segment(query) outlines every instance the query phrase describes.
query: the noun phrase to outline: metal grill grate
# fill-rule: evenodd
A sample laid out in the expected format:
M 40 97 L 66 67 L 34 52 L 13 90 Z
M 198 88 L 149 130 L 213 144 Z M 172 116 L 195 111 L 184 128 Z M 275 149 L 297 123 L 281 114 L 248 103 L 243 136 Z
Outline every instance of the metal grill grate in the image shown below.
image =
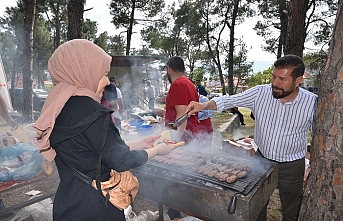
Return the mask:
M 182 166 L 172 165 L 155 161 L 150 161 L 145 165 L 153 168 L 145 168 L 156 174 L 156 176 L 160 176 L 167 171 L 176 173 L 183 177 L 187 177 L 193 180 L 204 181 L 217 185 L 225 189 L 230 189 L 237 192 L 245 195 L 249 193 L 253 189 L 256 184 L 263 176 L 267 177 L 266 173 L 273 165 L 267 161 L 263 161 L 263 158 L 256 160 L 250 160 L 238 158 L 234 158 L 228 155 L 227 156 L 210 154 L 205 154 L 209 158 L 214 157 L 218 157 L 225 158 L 229 162 L 233 163 L 242 164 L 250 167 L 252 171 L 249 171 L 245 177 L 238 179 L 233 183 L 228 183 L 224 181 L 220 181 L 215 178 L 206 176 L 192 171 L 190 163 L 188 166 Z M 187 154 L 192 154 L 191 152 Z

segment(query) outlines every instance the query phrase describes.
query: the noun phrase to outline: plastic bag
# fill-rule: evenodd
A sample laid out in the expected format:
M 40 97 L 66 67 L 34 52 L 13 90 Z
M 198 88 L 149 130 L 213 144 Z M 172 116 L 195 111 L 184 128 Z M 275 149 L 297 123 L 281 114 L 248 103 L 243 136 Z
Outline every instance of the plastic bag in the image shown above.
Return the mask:
M 28 180 L 32 178 L 40 171 L 43 158 L 36 147 L 31 144 L 25 143 L 18 143 L 14 145 L 2 148 L 0 148 L 0 182 L 4 182 L 12 180 Z
M 189 216 L 187 216 L 183 218 L 179 221 L 202 221 L 202 220 L 195 217 Z
M 132 211 L 130 215 L 126 216 L 126 221 L 155 221 L 158 217 L 159 219 L 159 212 L 157 211 L 153 212 L 148 210 L 149 211 L 141 211 L 138 215 L 138 216 Z M 169 219 L 163 219 L 166 221 L 171 220 Z
M 53 220 L 52 215 L 53 208 L 53 204 L 52 200 L 49 198 L 36 203 L 35 203 L 20 210 L 16 215 L 11 221 L 20 221 L 24 220 L 29 217 L 32 216 L 33 220 L 36 221 L 51 221 Z

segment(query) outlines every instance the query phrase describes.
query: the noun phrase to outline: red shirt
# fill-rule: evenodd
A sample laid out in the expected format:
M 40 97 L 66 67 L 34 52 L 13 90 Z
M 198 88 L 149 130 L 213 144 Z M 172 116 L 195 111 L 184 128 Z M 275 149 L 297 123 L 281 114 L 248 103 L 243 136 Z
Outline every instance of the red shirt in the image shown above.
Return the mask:
M 198 127 L 200 132 L 204 132 L 210 134 L 214 131 L 213 130 L 212 122 L 211 118 L 206 118 L 208 119 L 201 120 L 199 123 Z
M 180 77 L 174 81 L 171 85 L 166 98 L 166 106 L 165 123 L 166 127 L 168 124 L 176 119 L 176 112 L 175 105 L 184 105 L 188 106 L 191 101 L 195 101 L 198 102 L 199 96 L 194 85 L 188 78 L 184 77 Z M 194 134 L 199 133 L 198 124 L 198 119 L 197 115 L 192 115 L 187 122 L 186 130 L 191 132 Z M 186 131 L 182 140 L 187 141 L 193 138 L 185 138 Z

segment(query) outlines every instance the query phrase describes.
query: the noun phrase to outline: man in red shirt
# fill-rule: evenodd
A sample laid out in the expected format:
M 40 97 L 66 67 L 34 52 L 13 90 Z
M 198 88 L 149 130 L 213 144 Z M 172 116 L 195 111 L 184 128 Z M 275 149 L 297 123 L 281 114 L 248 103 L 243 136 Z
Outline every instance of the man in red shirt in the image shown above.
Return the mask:
M 167 63 L 167 74 L 168 80 L 171 84 L 171 85 L 166 98 L 166 110 L 159 109 L 155 109 L 154 112 L 158 115 L 165 115 L 165 125 L 168 126 L 168 124 L 174 121 L 178 118 L 185 114 L 189 102 L 194 101 L 198 102 L 199 96 L 193 83 L 186 77 L 185 72 L 185 68 L 183 58 L 175 56 L 169 59 Z M 171 138 L 178 141 L 184 141 L 188 143 L 199 135 L 198 122 L 198 115 L 193 115 L 188 118 L 186 122 L 185 122 L 177 128 L 178 136 Z M 169 209 L 168 214 L 171 219 L 180 218 L 180 212 L 173 209 Z
M 166 106 L 165 110 L 159 109 L 158 108 L 153 111 L 157 114 L 161 116 L 165 116 L 165 125 L 168 126 L 168 124 L 174 121 L 181 116 L 186 113 L 186 109 L 190 101 L 198 101 L 199 96 L 192 82 L 186 77 L 185 72 L 184 60 L 180 57 L 174 56 L 169 59 L 167 63 L 167 74 L 168 80 L 171 84 L 171 85 L 166 98 Z M 199 132 L 198 125 L 198 115 L 193 115 L 188 118 L 186 122 L 185 122 L 176 129 L 178 133 L 177 137 L 171 137 L 175 140 L 181 140 L 187 143 L 196 138 Z
M 166 126 L 171 122 L 185 114 L 189 102 L 194 101 L 198 101 L 199 97 L 197 92 L 194 86 L 185 75 L 185 68 L 183 58 L 174 56 L 170 58 L 167 63 L 167 73 L 168 79 L 171 85 L 166 98 L 166 102 L 165 123 Z M 199 132 L 197 115 L 192 115 L 188 120 L 178 127 L 178 131 L 180 140 L 187 142 L 191 141 L 196 137 Z

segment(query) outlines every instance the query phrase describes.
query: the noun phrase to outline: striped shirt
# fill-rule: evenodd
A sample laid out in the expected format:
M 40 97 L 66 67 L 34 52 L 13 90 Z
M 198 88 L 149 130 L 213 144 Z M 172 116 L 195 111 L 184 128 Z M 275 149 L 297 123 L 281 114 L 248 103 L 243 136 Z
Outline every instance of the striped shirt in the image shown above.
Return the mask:
M 267 85 L 260 85 L 252 88 L 244 92 L 235 95 L 218 97 L 212 99 L 217 104 L 217 111 L 222 111 L 234 107 L 245 107 L 251 109 L 255 116 L 255 121 L 254 140 L 263 156 L 269 159 L 279 162 L 288 162 L 303 158 L 307 151 L 307 139 L 308 131 L 313 132 L 315 113 L 317 106 L 317 95 L 299 87 L 299 92 L 297 96 L 293 101 L 282 104 L 280 100 L 273 97 L 271 84 Z

